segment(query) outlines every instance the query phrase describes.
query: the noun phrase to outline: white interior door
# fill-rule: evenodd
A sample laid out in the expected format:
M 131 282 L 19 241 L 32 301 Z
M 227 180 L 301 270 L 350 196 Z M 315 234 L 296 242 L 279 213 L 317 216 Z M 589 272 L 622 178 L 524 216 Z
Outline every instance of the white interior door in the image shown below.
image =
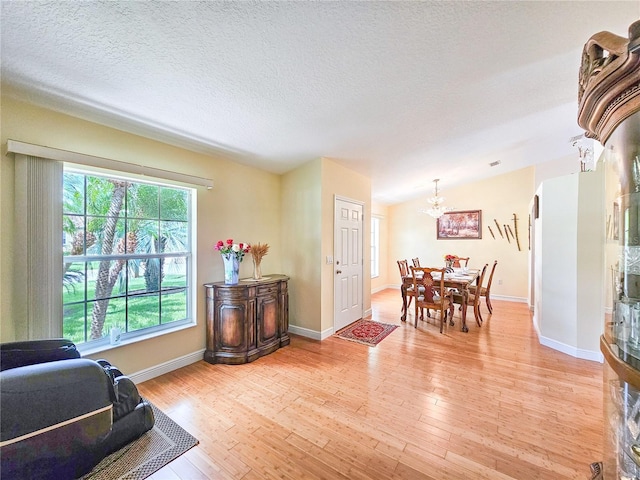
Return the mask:
M 336 198 L 335 203 L 334 234 L 334 332 L 361 318 L 363 313 L 363 204 Z

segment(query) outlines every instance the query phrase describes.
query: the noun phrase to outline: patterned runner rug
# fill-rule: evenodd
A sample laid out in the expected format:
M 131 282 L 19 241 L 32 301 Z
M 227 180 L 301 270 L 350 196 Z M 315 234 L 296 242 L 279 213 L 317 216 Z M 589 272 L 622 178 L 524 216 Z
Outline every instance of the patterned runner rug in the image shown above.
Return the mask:
M 139 438 L 128 445 L 106 457 L 90 472 L 81 478 L 85 480 L 114 480 L 124 479 L 141 480 L 146 478 L 197 444 L 198 440 L 192 436 L 149 401 L 152 407 L 155 417 L 154 427 Z
M 396 329 L 399 326 L 385 323 L 362 319 L 354 323 L 335 333 L 337 337 L 371 346 L 375 346 Z

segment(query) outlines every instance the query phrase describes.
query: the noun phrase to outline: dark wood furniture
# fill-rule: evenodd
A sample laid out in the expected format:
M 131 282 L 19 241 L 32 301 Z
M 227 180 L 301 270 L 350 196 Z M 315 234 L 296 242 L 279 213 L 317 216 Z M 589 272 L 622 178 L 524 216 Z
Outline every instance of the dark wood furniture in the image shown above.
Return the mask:
M 288 332 L 288 276 L 273 273 L 260 280 L 245 279 L 234 285 L 228 285 L 222 282 L 206 284 L 206 350 L 203 359 L 210 363 L 239 364 L 251 362 L 290 343 Z
M 467 273 L 457 275 L 449 274 L 445 274 L 445 286 L 451 288 L 456 288 L 461 294 L 460 300 L 462 308 L 461 307 L 462 325 L 461 330 L 468 333 L 468 328 L 466 324 L 466 308 L 469 296 L 469 287 L 476 281 L 481 271 L 469 269 Z M 402 277 L 401 290 L 401 294 L 403 302 L 401 321 L 406 321 L 407 307 L 407 298 L 409 289 L 413 289 L 413 276 L 409 275 Z
M 451 305 L 452 298 L 450 293 L 445 287 L 445 268 L 440 269 L 423 267 L 411 267 L 413 286 L 414 291 L 420 292 L 415 298 L 415 326 L 417 329 L 419 308 L 421 313 L 420 319 L 424 319 L 422 312 L 424 308 L 436 310 L 440 310 L 440 333 L 443 333 L 443 327 L 446 322 L 447 313 Z M 432 274 L 439 274 L 439 279 L 435 280 Z M 453 311 L 451 311 L 451 317 L 453 317 Z
M 462 267 L 461 262 L 464 262 L 464 267 L 467 267 L 470 257 L 463 257 L 455 256 L 452 266 L 458 268 Z
M 415 295 L 412 282 L 406 280 L 408 279 L 410 280 L 412 275 L 409 269 L 408 261 L 406 260 L 398 260 L 397 262 L 399 269 L 402 285 L 401 290 L 401 294 L 403 299 L 402 316 L 403 322 L 406 317 L 406 310 L 411 304 L 412 299 Z M 406 297 L 409 297 L 408 305 L 406 301 Z
M 478 326 L 482 326 L 483 319 L 482 319 L 479 307 L 479 302 L 481 297 L 476 291 L 471 289 L 478 287 L 469 286 L 466 299 L 464 297 L 463 293 L 458 291 L 454 291 L 452 297 L 452 309 L 451 316 L 453 316 L 453 303 L 457 303 L 461 305 L 461 310 L 463 307 L 463 301 L 465 310 L 469 304 L 472 304 L 474 309 L 474 315 Z M 485 264 L 477 280 L 477 286 L 481 285 L 484 279 L 488 265 L 489 264 Z
M 471 294 L 478 294 L 478 287 L 480 297 L 485 297 L 486 305 L 490 315 L 492 312 L 492 307 L 490 299 L 490 291 L 495 270 L 498 262 L 495 259 L 486 287 L 481 286 L 481 282 L 478 282 L 478 286 L 471 286 L 469 289 Z

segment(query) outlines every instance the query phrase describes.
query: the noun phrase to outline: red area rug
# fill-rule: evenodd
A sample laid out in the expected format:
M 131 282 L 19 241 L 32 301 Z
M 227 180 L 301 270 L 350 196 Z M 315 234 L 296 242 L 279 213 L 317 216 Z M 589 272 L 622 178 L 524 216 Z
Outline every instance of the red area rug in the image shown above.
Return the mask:
M 375 346 L 396 329 L 399 326 L 390 324 L 367 320 L 360 320 L 335 333 L 337 337 L 371 346 Z

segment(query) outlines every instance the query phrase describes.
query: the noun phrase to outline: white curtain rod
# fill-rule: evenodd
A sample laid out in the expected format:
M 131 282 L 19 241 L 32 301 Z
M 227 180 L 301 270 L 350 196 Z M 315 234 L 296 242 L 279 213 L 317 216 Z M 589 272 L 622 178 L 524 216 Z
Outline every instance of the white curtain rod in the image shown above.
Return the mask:
M 186 174 L 141 165 L 110 159 L 74 152 L 27 143 L 9 139 L 7 142 L 7 147 L 8 153 L 14 153 L 60 161 L 114 170 L 129 173 L 165 179 L 195 185 L 203 186 L 209 189 L 213 189 L 213 180 Z

